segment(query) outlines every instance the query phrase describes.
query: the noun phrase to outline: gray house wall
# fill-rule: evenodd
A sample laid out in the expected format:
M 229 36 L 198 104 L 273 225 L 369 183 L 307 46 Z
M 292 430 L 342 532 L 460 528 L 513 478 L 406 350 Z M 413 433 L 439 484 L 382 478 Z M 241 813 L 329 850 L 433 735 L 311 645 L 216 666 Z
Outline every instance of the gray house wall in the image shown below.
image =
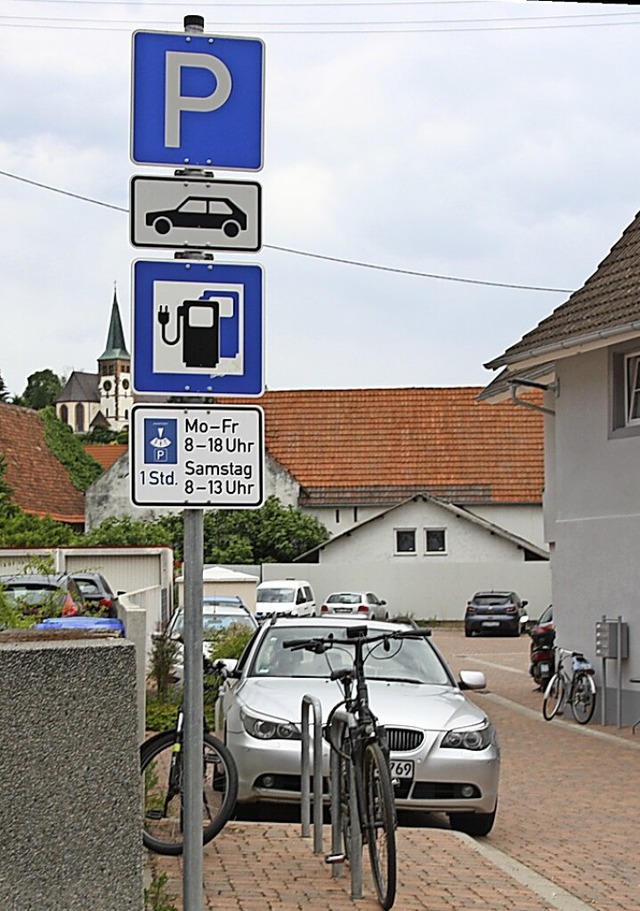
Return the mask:
M 633 723 L 640 713 L 639 687 L 629 683 L 629 678 L 640 676 L 640 623 L 638 549 L 640 538 L 640 486 L 637 481 L 640 462 L 640 436 L 609 439 L 609 353 L 606 348 L 560 360 L 556 365 L 560 393 L 555 402 L 555 453 L 550 453 L 555 474 L 550 533 L 555 540 L 552 556 L 552 596 L 557 608 L 557 641 L 561 646 L 584 651 L 598 669 L 597 684 L 602 687 L 602 662 L 596 655 L 595 639 L 596 623 L 604 615 L 615 618 L 619 616 L 629 623 L 630 657 L 622 666 L 622 684 L 625 691 L 623 723 Z M 615 671 L 614 661 L 607 664 L 609 689 L 607 713 L 613 718 Z
M 0 725 L 5 745 L 0 783 L 0 908 L 6 911 L 139 911 L 143 908 L 143 851 L 141 837 L 141 809 L 134 645 L 121 639 L 96 639 L 7 641 L 5 633 L 0 639 Z

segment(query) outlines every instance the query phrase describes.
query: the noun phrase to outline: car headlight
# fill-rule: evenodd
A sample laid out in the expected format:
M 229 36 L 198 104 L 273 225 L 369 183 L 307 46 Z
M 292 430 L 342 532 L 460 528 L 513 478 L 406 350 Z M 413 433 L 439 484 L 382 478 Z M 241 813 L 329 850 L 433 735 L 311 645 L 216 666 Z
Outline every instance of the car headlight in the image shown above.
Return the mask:
M 301 735 L 295 724 L 289 722 L 270 719 L 253 715 L 245 711 L 241 711 L 241 720 L 245 730 L 250 736 L 263 740 L 281 739 L 286 740 L 301 740 Z
M 477 751 L 485 749 L 493 743 L 497 743 L 495 728 L 489 723 L 482 728 L 471 730 L 466 729 L 462 730 L 452 730 L 446 733 L 441 743 L 442 748 L 463 749 Z

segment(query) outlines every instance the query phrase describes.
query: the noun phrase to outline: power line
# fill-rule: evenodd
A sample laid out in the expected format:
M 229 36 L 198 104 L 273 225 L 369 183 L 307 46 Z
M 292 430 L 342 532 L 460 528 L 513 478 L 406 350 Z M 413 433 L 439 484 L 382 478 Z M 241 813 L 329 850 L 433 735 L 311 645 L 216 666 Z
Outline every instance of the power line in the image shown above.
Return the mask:
M 639 25 L 638 13 L 625 11 L 615 13 L 575 14 L 548 16 L 497 17 L 473 19 L 380 20 L 348 22 L 338 21 L 314 22 L 253 22 L 237 21 L 216 23 L 216 31 L 220 33 L 229 28 L 241 27 L 274 35 L 299 34 L 317 35 L 338 34 L 422 34 L 452 32 L 457 33 L 562 29 L 595 27 L 600 28 Z M 16 15 L 0 15 L 4 28 L 37 28 L 41 29 L 115 32 L 128 30 L 140 25 L 139 20 L 108 19 L 92 19 L 69 17 Z M 614 17 L 637 17 L 629 21 L 581 21 L 587 19 L 610 20 Z M 159 20 L 151 20 L 155 25 L 175 27 L 174 20 Z
M 485 286 L 524 290 L 572 294 L 572 289 L 537 286 L 486 280 L 472 279 L 406 269 L 310 252 L 283 246 L 268 244 L 263 244 L 264 248 L 299 256 L 391 273 L 400 274 L 445 281 Z M 108 203 L 83 195 L 64 190 L 5 171 L 0 169 L 0 175 L 42 189 L 85 202 L 129 214 L 129 208 Z

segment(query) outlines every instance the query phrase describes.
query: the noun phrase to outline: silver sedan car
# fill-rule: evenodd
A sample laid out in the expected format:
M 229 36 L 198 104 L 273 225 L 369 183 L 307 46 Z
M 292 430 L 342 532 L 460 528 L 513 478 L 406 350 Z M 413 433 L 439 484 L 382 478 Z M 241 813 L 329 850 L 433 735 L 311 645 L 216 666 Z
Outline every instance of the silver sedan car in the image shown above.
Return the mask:
M 495 729 L 484 711 L 466 698 L 462 689 L 481 688 L 487 684 L 482 671 L 461 671 L 459 684 L 430 638 L 398 640 L 389 650 L 380 645 L 371 646 L 365 665 L 371 707 L 388 735 L 397 806 L 402 809 L 445 812 L 453 828 L 475 836 L 487 835 L 494 823 L 498 798 L 499 750 Z M 259 628 L 238 662 L 225 661 L 228 676 L 219 697 L 224 739 L 236 761 L 239 777 L 238 802 L 300 801 L 301 731 L 302 697 L 307 694 L 320 699 L 323 721 L 333 706 L 344 698 L 338 682 L 330 679 L 332 671 L 352 664 L 354 643 L 346 637 L 346 628 L 353 625 L 353 619 L 330 616 L 323 618 L 277 618 Z M 322 654 L 283 648 L 283 640 L 323 637 L 333 633 L 336 645 Z M 397 630 L 399 625 L 372 621 L 366 624 L 370 633 Z M 328 748 L 325 743 L 324 776 L 328 776 Z
M 388 620 L 389 614 L 385 600 L 380 599 L 375 593 L 364 591 L 360 592 L 348 591 L 342 591 L 329 594 L 321 606 L 321 615 L 332 614 L 356 615 L 361 620 Z

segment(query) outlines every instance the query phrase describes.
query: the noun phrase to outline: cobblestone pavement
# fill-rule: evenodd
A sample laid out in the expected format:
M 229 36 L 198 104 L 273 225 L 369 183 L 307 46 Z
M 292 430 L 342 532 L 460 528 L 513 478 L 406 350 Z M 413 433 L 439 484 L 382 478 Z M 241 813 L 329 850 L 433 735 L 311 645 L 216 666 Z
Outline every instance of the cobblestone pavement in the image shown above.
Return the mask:
M 541 715 L 541 694 L 535 690 L 528 674 L 528 638 L 465 638 L 461 630 L 437 630 L 433 637 L 454 670 L 477 669 L 485 671 L 489 687 L 471 697 L 488 712 L 498 729 L 502 752 L 500 803 L 495 828 L 487 838 L 475 839 L 450 831 L 445 816 L 430 814 L 405 816 L 398 831 L 399 881 L 395 911 L 587 911 L 635 911 L 639 904 L 640 872 L 637 845 L 640 798 L 637 785 L 640 771 L 640 732 L 634 736 L 629 728 L 604 727 L 595 720 L 583 728 L 568 716 L 545 723 Z M 204 851 L 204 909 L 231 911 L 372 911 L 378 907 L 365 863 L 364 899 L 351 900 L 349 871 L 335 879 L 321 856 L 313 854 L 312 839 L 301 839 L 299 824 L 232 821 Z M 177 908 L 182 909 L 181 859 L 148 857 L 152 869 L 168 873 L 168 887 Z M 325 851 L 330 844 L 328 827 L 324 834 Z

